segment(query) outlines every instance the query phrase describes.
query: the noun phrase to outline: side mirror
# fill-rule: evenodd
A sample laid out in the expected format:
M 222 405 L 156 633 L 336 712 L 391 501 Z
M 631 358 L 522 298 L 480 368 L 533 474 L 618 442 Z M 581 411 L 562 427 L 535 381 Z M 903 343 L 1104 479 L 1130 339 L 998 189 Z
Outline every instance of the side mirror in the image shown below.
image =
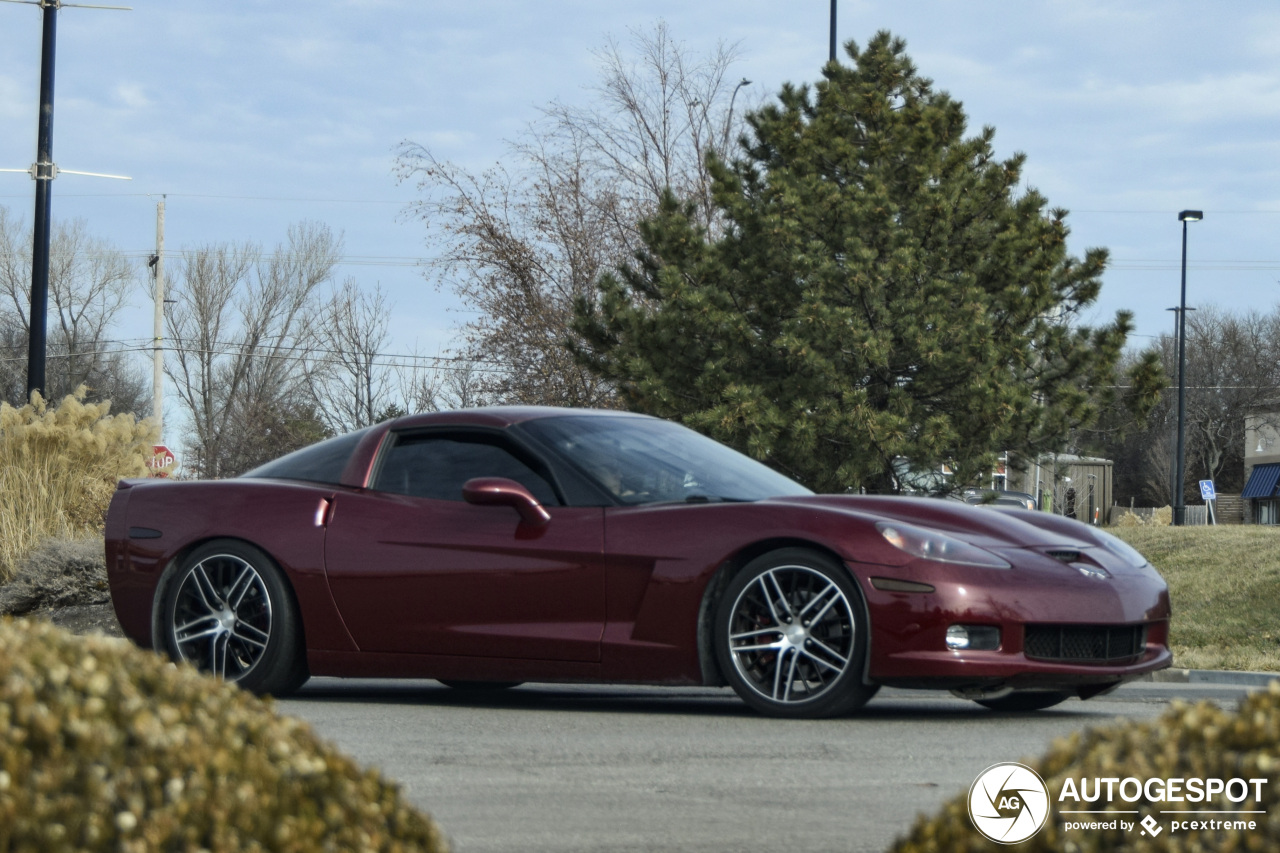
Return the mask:
M 512 507 L 516 510 L 523 522 L 535 526 L 543 526 L 551 520 L 550 514 L 533 496 L 526 487 L 513 480 L 496 477 L 482 477 L 469 480 L 462 487 L 464 501 L 474 505 L 489 506 L 495 505 Z

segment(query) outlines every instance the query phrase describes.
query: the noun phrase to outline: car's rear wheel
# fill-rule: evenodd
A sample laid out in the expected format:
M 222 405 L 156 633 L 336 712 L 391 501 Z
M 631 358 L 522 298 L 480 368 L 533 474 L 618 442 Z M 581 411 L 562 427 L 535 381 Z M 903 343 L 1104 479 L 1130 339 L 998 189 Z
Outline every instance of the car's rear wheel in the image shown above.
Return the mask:
M 974 700 L 979 704 L 994 711 L 1005 712 L 1029 712 L 1041 710 L 1060 704 L 1073 696 L 1071 692 L 1049 691 L 1016 691 L 1003 696 L 996 698 Z
M 859 589 L 845 568 L 823 554 L 799 548 L 785 548 L 751 560 L 730 582 L 718 603 L 715 625 L 715 649 L 721 670 L 740 697 L 753 708 L 771 716 L 812 718 L 839 715 L 863 706 L 879 688 L 862 683 L 867 633 Z
M 165 646 L 172 659 L 193 663 L 197 668 L 258 694 L 285 695 L 297 689 L 308 677 L 300 619 L 293 593 L 276 564 L 259 549 L 239 541 L 221 540 L 204 544 L 185 558 L 166 585 L 160 625 Z

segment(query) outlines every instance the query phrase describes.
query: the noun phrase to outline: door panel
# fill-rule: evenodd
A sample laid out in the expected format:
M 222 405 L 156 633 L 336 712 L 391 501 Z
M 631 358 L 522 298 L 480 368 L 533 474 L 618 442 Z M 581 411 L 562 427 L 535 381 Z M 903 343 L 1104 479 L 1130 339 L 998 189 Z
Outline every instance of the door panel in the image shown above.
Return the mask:
M 458 500 L 442 500 L 376 492 L 338 494 L 328 526 L 325 549 L 326 570 L 337 605 L 360 650 L 368 651 L 598 662 L 604 622 L 603 511 L 600 507 L 547 507 L 552 521 L 536 528 L 522 523 L 513 508 L 498 506 L 474 506 Z

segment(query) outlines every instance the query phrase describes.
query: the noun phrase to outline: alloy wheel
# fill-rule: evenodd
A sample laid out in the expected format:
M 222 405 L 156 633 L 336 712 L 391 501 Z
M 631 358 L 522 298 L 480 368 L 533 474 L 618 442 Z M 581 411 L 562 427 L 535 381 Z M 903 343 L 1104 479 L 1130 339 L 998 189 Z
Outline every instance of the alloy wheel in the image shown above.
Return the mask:
M 856 640 L 854 610 L 847 596 L 833 580 L 817 569 L 801 565 L 782 565 L 762 571 L 743 588 L 732 605 L 728 628 L 728 650 L 736 670 L 748 687 L 765 699 L 783 704 L 809 702 L 829 690 L 854 663 Z
M 253 565 L 242 558 L 231 554 L 215 554 L 207 557 L 194 564 L 182 578 L 173 600 L 171 627 L 173 646 L 181 658 L 227 681 L 238 681 L 251 671 L 266 651 L 272 628 L 272 604 L 263 577 Z

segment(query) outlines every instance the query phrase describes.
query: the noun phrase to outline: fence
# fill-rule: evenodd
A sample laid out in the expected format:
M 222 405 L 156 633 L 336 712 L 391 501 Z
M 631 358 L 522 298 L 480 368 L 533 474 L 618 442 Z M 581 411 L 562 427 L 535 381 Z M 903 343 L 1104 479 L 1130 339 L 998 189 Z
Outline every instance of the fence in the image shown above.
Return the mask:
M 1120 524 L 1123 516 L 1130 513 L 1135 516 L 1144 524 L 1152 524 L 1154 516 L 1158 511 L 1163 510 L 1166 518 L 1171 517 L 1171 508 L 1167 506 L 1162 508 L 1144 507 L 1133 507 L 1116 504 L 1112 506 L 1109 515 L 1109 524 Z M 1185 507 L 1185 526 L 1203 526 L 1208 524 L 1208 506 L 1203 505 L 1189 505 Z M 1222 519 L 1218 518 L 1217 522 L 1222 523 Z

